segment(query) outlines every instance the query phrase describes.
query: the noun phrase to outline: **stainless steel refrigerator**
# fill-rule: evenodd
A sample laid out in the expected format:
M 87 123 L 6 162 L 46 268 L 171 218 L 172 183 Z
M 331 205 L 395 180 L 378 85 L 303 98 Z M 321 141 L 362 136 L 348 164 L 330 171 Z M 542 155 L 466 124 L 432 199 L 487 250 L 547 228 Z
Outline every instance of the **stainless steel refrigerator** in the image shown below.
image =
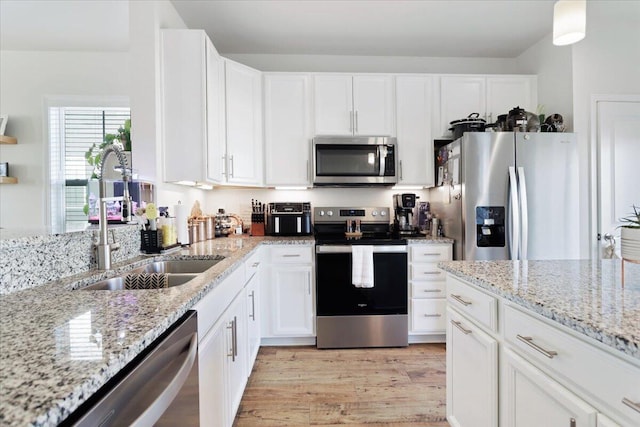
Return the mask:
M 431 211 L 441 220 L 444 235 L 454 239 L 454 260 L 543 259 L 579 259 L 579 185 L 577 140 L 574 133 L 467 132 L 460 138 L 445 146 L 437 152 L 437 187 L 430 190 Z

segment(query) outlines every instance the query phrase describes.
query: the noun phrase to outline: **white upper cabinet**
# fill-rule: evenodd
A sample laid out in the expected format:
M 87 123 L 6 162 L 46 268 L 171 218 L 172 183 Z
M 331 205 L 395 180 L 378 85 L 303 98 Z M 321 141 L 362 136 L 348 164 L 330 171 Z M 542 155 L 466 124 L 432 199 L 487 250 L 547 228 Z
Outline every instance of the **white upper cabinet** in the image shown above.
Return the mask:
M 214 158 L 215 151 L 224 141 L 224 88 L 222 84 L 222 60 L 203 30 L 162 30 L 161 39 L 161 72 L 162 136 L 164 171 L 164 181 L 169 182 L 187 181 L 192 182 L 217 182 L 221 177 L 218 169 L 220 164 Z
M 394 96 L 393 77 L 388 75 L 355 75 L 333 74 L 315 74 L 314 79 L 315 135 L 394 135 Z
M 409 75 L 396 77 L 396 104 L 397 132 L 399 163 L 399 185 L 419 185 L 429 187 L 434 186 L 434 158 L 432 128 L 432 116 L 434 107 L 433 86 L 433 78 L 429 76 Z
M 225 58 L 226 106 L 226 179 L 229 184 L 248 185 L 262 185 L 262 174 L 262 93 L 261 89 L 262 79 L 259 71 Z
M 473 113 L 477 113 L 489 123 L 495 122 L 498 115 L 506 114 L 513 108 L 518 106 L 530 112 L 535 112 L 537 105 L 537 76 L 522 75 L 519 76 L 440 76 L 441 118 L 441 126 L 439 134 L 444 135 L 448 133 L 451 121 L 462 119 Z
M 306 186 L 310 185 L 310 151 L 312 132 L 311 77 L 307 74 L 272 73 L 264 75 L 264 121 L 265 155 L 265 185 L 299 185 Z

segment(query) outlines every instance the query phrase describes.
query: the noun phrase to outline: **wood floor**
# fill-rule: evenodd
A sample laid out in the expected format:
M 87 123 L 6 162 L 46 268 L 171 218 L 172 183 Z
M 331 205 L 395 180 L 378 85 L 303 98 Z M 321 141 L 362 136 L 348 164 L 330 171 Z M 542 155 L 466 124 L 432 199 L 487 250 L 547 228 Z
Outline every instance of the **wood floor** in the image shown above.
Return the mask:
M 414 426 L 449 426 L 446 421 L 445 362 L 445 344 L 418 344 L 406 348 L 380 349 L 319 350 L 314 347 L 262 347 L 245 391 L 233 427 L 254 426 L 331 426 L 348 424 L 352 427 L 360 425 L 369 425 L 405 427 Z

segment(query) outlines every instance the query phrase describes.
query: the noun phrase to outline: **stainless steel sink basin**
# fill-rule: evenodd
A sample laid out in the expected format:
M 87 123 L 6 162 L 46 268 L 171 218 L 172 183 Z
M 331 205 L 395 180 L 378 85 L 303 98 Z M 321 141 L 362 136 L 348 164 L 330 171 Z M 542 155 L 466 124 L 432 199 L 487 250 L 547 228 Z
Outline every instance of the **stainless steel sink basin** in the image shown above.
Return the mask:
M 171 274 L 194 273 L 202 273 L 222 260 L 223 258 L 218 259 L 196 260 L 172 260 L 155 262 L 135 270 L 146 273 L 167 273 Z
M 79 289 L 83 290 L 125 290 L 125 276 L 119 276 L 103 280 Z M 170 274 L 167 276 L 168 280 L 168 287 L 172 287 L 182 285 L 195 278 L 198 274 Z

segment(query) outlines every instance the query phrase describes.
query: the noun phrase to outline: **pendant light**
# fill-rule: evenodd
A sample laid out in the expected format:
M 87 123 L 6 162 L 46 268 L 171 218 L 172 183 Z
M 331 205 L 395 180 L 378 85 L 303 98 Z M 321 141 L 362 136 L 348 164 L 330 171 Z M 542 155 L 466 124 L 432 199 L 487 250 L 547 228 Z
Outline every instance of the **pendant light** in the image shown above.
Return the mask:
M 553 44 L 559 46 L 572 44 L 577 42 L 585 37 L 586 21 L 586 0 L 558 0 L 554 6 L 553 33 Z

